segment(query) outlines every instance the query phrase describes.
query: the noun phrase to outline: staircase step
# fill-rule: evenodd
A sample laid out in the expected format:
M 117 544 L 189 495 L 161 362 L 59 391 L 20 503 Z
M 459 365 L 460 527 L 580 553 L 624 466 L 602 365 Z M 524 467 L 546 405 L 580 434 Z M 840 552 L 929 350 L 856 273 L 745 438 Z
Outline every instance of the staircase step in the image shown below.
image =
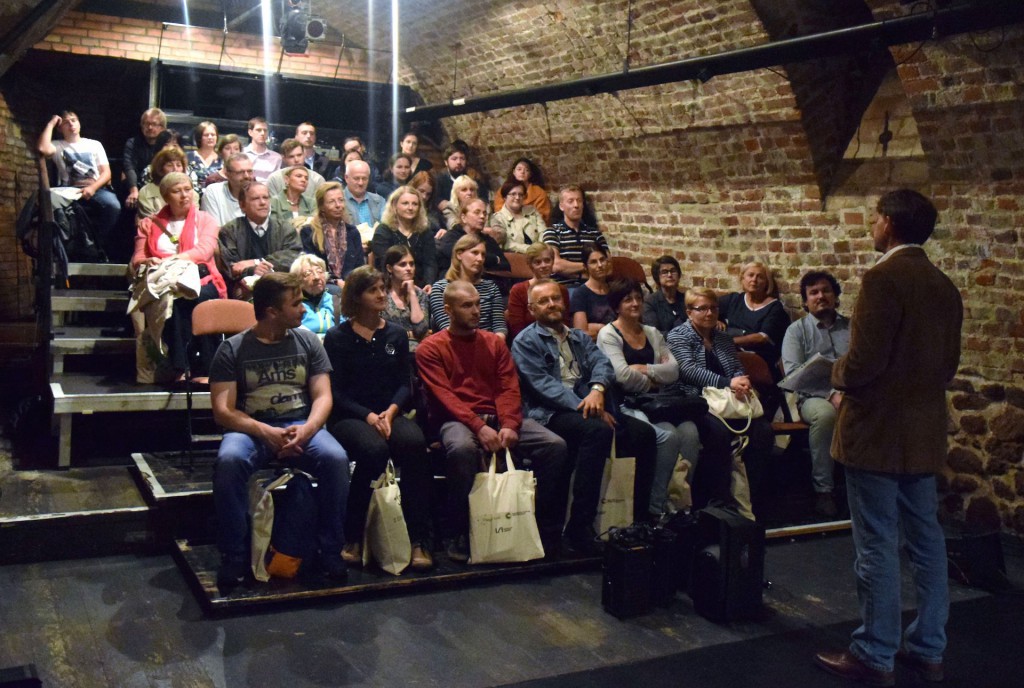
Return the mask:
M 135 338 L 124 336 L 103 336 L 103 332 L 112 328 L 63 326 L 54 329 L 54 339 L 51 344 L 51 352 L 60 355 L 95 354 L 124 354 L 134 352 Z
M 68 276 L 124 277 L 127 275 L 128 264 L 110 263 L 69 263 L 68 268 Z
M 85 290 L 71 289 L 69 290 L 55 290 L 51 292 L 51 306 L 53 312 L 71 312 L 80 311 L 103 312 L 117 312 L 126 313 L 129 297 L 127 290 L 97 290 L 93 289 Z

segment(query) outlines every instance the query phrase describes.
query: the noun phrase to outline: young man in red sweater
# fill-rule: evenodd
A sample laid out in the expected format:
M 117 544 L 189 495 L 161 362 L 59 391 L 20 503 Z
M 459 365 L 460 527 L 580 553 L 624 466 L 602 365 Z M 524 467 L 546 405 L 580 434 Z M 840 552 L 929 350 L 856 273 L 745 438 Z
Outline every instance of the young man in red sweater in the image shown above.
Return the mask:
M 565 441 L 535 421 L 523 418 L 518 376 L 505 342 L 493 333 L 478 329 L 480 318 L 480 296 L 470 282 L 456 281 L 449 284 L 444 295 L 444 307 L 450 319 L 449 327 L 425 339 L 415 353 L 419 373 L 427 392 L 430 423 L 437 429 L 446 452 L 447 499 L 446 524 L 449 557 L 457 562 L 468 560 L 468 496 L 476 472 L 485 470 L 484 459 L 492 453 L 511 449 L 514 457 L 534 472 L 537 482 L 537 520 L 546 554 L 557 552 L 565 512 L 568 489 Z

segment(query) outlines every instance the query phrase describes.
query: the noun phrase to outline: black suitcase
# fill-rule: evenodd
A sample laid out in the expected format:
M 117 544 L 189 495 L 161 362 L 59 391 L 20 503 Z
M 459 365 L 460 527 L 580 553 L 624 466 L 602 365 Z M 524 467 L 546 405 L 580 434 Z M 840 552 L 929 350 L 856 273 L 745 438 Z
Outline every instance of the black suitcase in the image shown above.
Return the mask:
M 697 529 L 700 544 L 694 556 L 689 591 L 695 610 L 706 619 L 722 622 L 755 618 L 761 613 L 762 605 L 765 541 L 765 532 L 762 526 L 728 510 L 710 507 L 699 512 Z

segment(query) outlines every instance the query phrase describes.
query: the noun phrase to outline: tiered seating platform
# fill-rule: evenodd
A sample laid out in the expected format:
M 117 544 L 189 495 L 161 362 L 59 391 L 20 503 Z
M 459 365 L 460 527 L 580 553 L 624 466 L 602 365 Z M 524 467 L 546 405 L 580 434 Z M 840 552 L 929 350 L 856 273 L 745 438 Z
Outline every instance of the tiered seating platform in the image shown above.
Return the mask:
M 173 553 L 182 573 L 205 612 L 212 615 L 251 612 L 275 606 L 357 600 L 370 596 L 399 594 L 499 581 L 526 576 L 559 574 L 594 569 L 600 565 L 600 558 L 565 555 L 553 559 L 521 564 L 487 565 L 469 565 L 450 562 L 442 551 L 433 552 L 437 568 L 427 573 L 408 571 L 397 577 L 376 568 L 351 568 L 347 584 L 338 586 L 317 578 L 292 581 L 279 580 L 239 587 L 224 596 L 215 583 L 219 556 L 215 546 L 209 543 L 213 533 L 211 521 L 213 513 L 211 475 L 213 452 L 195 454 L 191 471 L 185 453 L 133 454 L 136 479 L 145 500 L 154 511 L 152 521 L 160 539 L 174 539 Z

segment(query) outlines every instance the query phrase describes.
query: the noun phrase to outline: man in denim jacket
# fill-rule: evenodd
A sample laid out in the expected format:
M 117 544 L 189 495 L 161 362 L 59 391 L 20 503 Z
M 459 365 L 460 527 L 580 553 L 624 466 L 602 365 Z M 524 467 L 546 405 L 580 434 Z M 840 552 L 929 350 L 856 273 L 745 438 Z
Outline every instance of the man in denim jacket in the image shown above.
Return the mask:
M 636 457 L 636 476 L 634 486 L 634 514 L 647 515 L 655 457 L 655 436 L 651 426 L 619 413 L 614 401 L 605 397 L 615 380 L 611 363 L 585 332 L 566 327 L 562 320 L 565 305 L 558 284 L 552 280 L 540 280 L 529 289 L 529 308 L 536 321 L 521 332 L 513 343 L 512 354 L 519 371 L 525 414 L 566 440 L 569 465 L 575 469 L 571 513 L 564 533 L 571 548 L 586 553 L 595 553 L 598 547 L 593 524 L 596 516 L 605 461 L 610 455 L 613 436 L 617 438 L 617 454 Z M 570 475 L 565 475 L 566 491 Z

